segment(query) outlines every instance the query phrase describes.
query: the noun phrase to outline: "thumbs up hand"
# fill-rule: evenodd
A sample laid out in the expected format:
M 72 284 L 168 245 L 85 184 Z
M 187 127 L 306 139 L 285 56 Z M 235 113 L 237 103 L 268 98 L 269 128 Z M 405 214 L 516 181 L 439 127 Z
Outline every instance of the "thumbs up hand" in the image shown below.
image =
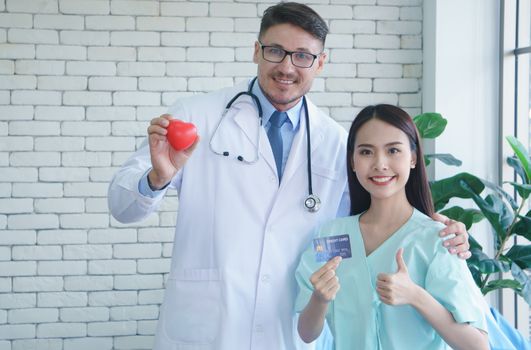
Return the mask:
M 389 305 L 397 305 L 412 304 L 416 289 L 420 287 L 414 283 L 410 278 L 407 267 L 403 259 L 403 248 L 400 248 L 396 254 L 397 267 L 397 272 L 389 274 L 381 273 L 377 276 L 376 290 L 379 295 L 382 302 Z

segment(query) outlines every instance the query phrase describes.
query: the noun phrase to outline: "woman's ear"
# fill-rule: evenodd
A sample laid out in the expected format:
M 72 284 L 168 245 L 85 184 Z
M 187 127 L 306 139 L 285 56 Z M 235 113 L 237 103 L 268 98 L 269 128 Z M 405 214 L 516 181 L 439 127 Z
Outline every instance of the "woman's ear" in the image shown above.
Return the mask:
M 352 172 L 355 172 L 355 168 L 354 161 L 355 160 L 351 159 L 351 168 Z
M 411 164 L 410 165 L 411 169 L 414 169 L 416 165 L 417 160 L 417 156 L 415 152 L 414 154 L 412 154 Z

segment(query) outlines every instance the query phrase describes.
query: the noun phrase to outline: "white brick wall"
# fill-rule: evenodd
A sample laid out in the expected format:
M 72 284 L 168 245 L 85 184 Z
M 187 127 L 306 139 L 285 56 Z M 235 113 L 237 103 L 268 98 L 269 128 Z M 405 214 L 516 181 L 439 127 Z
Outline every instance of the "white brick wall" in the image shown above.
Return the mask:
M 174 193 L 164 200 L 159 213 L 136 225 L 122 225 L 108 215 L 105 198 L 108 182 L 117 168 L 141 142 L 150 119 L 163 112 L 178 97 L 229 86 L 256 73 L 256 67 L 252 62 L 252 50 L 259 26 L 259 16 L 270 3 L 255 0 L 197 1 L 143 0 L 0 0 L 0 350 L 39 349 L 151 349 L 165 279 L 169 270 L 175 218 L 178 202 Z M 307 2 L 322 14 L 331 28 L 327 43 L 329 59 L 321 77 L 315 83 L 311 98 L 345 127 L 364 105 L 382 102 L 399 104 L 413 114 L 419 113 L 421 107 L 422 41 L 422 0 L 313 0 Z

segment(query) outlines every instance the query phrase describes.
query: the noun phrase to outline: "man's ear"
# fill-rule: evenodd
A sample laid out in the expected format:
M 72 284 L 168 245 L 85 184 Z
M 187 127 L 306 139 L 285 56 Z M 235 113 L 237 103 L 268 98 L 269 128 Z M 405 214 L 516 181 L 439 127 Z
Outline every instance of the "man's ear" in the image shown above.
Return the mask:
M 258 64 L 259 60 L 260 48 L 261 50 L 260 45 L 258 41 L 256 41 L 254 46 L 253 61 L 254 63 Z
M 321 73 L 324 67 L 325 59 L 326 61 L 327 56 L 326 52 L 323 51 L 319 56 L 317 59 L 317 72 L 315 73 L 319 74 Z

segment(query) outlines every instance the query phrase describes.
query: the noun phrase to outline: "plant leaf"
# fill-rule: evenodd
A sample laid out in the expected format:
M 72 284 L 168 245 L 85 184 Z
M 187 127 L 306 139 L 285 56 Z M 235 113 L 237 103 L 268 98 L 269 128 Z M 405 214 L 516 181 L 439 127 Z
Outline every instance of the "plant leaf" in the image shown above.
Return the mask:
M 469 251 L 473 254 L 467 261 L 470 265 L 475 266 L 481 273 L 486 274 L 491 274 L 497 272 L 507 272 L 510 268 L 510 264 L 505 261 L 501 260 L 492 259 L 482 251 L 478 249 L 472 249 Z
M 447 165 L 454 166 L 461 166 L 463 162 L 456 158 L 452 155 L 447 153 L 442 153 L 440 154 L 426 154 L 426 157 L 440 160 L 442 162 Z
M 522 289 L 521 291 L 517 291 L 518 294 L 526 301 L 528 305 L 531 305 L 531 286 L 530 288 L 531 283 L 528 282 Z
M 507 136 L 506 139 L 509 143 L 514 152 L 521 163 L 524 171 L 526 175 L 526 179 L 524 182 L 529 185 L 531 178 L 531 161 L 527 150 L 519 140 L 512 136 Z
M 482 179 L 481 180 L 485 186 L 489 188 L 497 193 L 507 201 L 513 209 L 515 212 L 518 208 L 518 205 L 512 196 L 505 191 L 502 187 L 489 181 Z
M 442 117 L 440 113 L 423 113 L 413 118 L 413 120 L 416 125 L 419 132 L 421 138 L 426 139 L 432 139 L 437 137 L 441 135 L 445 128 L 447 124 L 447 120 Z
M 497 280 L 494 280 L 489 282 L 482 290 L 483 295 L 485 295 L 490 292 L 499 289 L 505 288 L 509 288 L 518 291 L 522 289 L 522 288 L 521 284 L 517 281 L 510 279 L 501 279 Z
M 527 269 L 531 267 L 531 245 L 515 245 L 504 255 L 509 258 L 521 268 L 523 269 Z
M 514 212 L 508 208 L 508 207 L 498 195 L 489 194 L 484 200 L 491 205 L 498 212 L 499 216 L 499 220 L 500 224 L 506 235 L 509 228 L 514 219 Z
M 485 186 L 481 180 L 473 175 L 463 172 L 451 177 L 431 182 L 430 185 L 435 208 L 436 211 L 441 210 L 447 204 L 450 199 L 455 197 L 464 198 L 472 198 L 471 193 L 460 186 L 460 181 L 465 180 L 470 186 L 472 193 L 479 194 L 482 192 Z
M 444 210 L 440 212 L 442 214 L 454 220 L 461 222 L 465 225 L 468 231 L 472 225 L 480 221 L 485 218 L 484 217 L 480 210 L 474 209 L 464 209 L 458 206 L 454 206 Z
M 427 167 L 431 162 L 427 154 L 425 154 L 424 157 L 425 166 Z
M 468 267 L 477 286 L 480 287 L 482 282 L 481 279 L 482 275 L 480 271 L 474 266 L 469 264 Z
M 519 282 L 522 286 L 520 290 L 515 291 L 531 306 L 531 280 L 529 277 L 517 264 L 513 263 L 511 266 L 511 272 L 515 280 Z
M 514 182 L 505 182 L 510 184 L 515 188 L 522 199 L 525 200 L 528 198 L 531 191 L 531 184 L 522 184 Z
M 469 268 L 472 267 L 478 268 L 480 261 L 480 260 L 486 256 L 483 252 L 482 249 L 477 248 L 473 248 L 471 247 L 470 251 L 472 256 L 468 259 L 466 261 L 469 266 Z
M 523 183 L 526 183 L 526 175 L 521 163 L 517 157 L 516 156 L 512 156 L 507 158 L 507 161 L 508 165 L 512 167 L 521 179 Z
M 482 247 L 472 235 L 469 235 L 469 239 L 470 249 L 477 249 L 482 251 L 483 248 Z
M 512 234 L 516 234 L 524 237 L 529 240 L 531 240 L 531 210 L 525 215 L 527 216 L 523 216 L 519 215 L 518 217 L 519 219 L 512 229 Z
M 490 194 L 484 199 L 477 195 L 471 187 L 466 181 L 462 180 L 460 183 L 461 187 L 468 192 L 485 217 L 490 223 L 496 234 L 496 249 L 499 249 L 501 243 L 505 238 L 507 233 L 506 231 L 511 222 L 512 222 L 513 212 L 509 210 L 503 201 L 498 197 Z

